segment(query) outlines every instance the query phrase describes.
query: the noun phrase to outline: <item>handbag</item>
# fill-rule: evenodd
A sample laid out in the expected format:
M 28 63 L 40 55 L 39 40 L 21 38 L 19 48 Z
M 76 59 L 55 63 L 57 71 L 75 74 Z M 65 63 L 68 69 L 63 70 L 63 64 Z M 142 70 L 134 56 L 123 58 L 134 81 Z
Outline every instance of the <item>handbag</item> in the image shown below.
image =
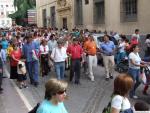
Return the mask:
M 139 77 L 139 81 L 144 84 L 148 83 L 147 82 L 147 79 L 145 73 L 145 69 L 143 68 L 141 72 Z
M 38 104 L 30 111 L 27 113 L 36 113 L 37 110 L 40 105 L 40 103 L 36 103 Z

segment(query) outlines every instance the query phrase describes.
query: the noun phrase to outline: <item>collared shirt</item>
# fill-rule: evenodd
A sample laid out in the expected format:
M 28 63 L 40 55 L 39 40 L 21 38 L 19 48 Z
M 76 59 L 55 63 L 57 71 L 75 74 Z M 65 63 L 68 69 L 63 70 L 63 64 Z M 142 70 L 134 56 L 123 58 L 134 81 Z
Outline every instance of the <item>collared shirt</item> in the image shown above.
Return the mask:
M 49 51 L 51 51 L 55 48 L 57 44 L 56 40 L 49 40 L 48 43 Z
M 54 61 L 55 62 L 61 62 L 66 61 L 64 60 L 68 57 L 66 52 L 66 48 L 63 47 L 59 48 L 57 47 L 53 49 L 52 52 L 51 57 Z
M 23 46 L 23 51 L 22 49 L 23 53 L 23 54 L 25 57 L 27 62 L 30 62 L 36 60 L 34 59 L 33 58 L 33 49 L 37 54 L 39 52 L 38 48 L 36 44 L 37 43 L 32 42 L 30 43 L 25 43 Z
M 48 45 L 42 46 L 44 45 L 40 45 L 40 53 L 43 54 L 48 54 L 49 50 Z
M 110 41 L 106 42 L 102 42 L 100 46 L 101 49 L 103 54 L 106 55 L 112 55 L 115 48 L 114 42 Z
M 83 52 L 83 51 L 80 45 L 79 44 L 75 45 L 73 44 L 69 46 L 68 45 L 67 52 L 67 53 L 71 54 L 71 58 L 73 59 L 77 59 L 81 58 L 81 56 Z
M 2 40 L 1 43 L 3 49 L 7 49 L 9 44 L 8 45 L 8 41 L 6 40 Z
M 86 43 L 85 41 L 84 48 L 87 54 L 91 55 L 95 55 L 96 53 L 96 46 L 97 48 L 95 41 L 87 41 Z

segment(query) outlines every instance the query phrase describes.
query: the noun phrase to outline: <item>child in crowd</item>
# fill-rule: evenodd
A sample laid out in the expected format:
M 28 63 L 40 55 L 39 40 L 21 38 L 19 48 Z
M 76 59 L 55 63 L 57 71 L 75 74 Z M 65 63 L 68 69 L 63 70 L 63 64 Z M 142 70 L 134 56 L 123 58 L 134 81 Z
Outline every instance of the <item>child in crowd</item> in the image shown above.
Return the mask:
M 20 89 L 25 88 L 27 88 L 26 79 L 27 79 L 26 74 L 26 67 L 23 59 L 22 59 L 18 62 L 17 67 L 18 79 L 19 83 L 19 87 Z

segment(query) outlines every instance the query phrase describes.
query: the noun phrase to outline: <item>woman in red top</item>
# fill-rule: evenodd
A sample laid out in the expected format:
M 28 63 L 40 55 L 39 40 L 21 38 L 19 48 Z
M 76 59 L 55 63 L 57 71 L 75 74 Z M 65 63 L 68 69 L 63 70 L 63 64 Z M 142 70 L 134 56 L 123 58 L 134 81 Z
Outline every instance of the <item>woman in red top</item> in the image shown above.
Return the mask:
M 21 56 L 21 52 L 20 48 L 17 47 L 17 44 L 13 44 L 13 50 L 10 54 L 10 79 L 18 79 L 17 68 L 18 61 L 20 60 Z

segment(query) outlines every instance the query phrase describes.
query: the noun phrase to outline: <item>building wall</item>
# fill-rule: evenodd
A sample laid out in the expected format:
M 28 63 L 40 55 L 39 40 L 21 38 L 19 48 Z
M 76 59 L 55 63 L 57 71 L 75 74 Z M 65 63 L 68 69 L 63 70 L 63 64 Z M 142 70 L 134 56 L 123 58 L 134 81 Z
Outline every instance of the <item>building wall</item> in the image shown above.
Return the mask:
M 68 9 L 64 8 L 67 6 L 64 7 L 58 6 L 57 1 L 59 0 L 37 0 L 37 18 L 38 26 L 41 27 L 42 27 L 42 9 L 46 8 L 47 12 L 47 16 L 50 16 L 50 8 L 51 6 L 55 6 L 56 8 L 56 24 L 58 28 L 62 28 L 62 18 L 67 17 L 67 22 L 69 30 L 70 30 L 74 27 L 82 28 L 83 29 L 87 28 L 91 30 L 96 29 L 96 30 L 100 30 L 102 31 L 107 30 L 108 32 L 113 30 L 114 31 L 121 33 L 129 34 L 133 33 L 136 28 L 139 28 L 141 33 L 144 34 L 146 34 L 150 32 L 150 24 L 148 24 L 150 19 L 150 14 L 149 7 L 150 1 L 148 0 L 138 0 L 138 8 L 137 21 L 133 22 L 122 22 L 120 17 L 121 7 L 121 2 L 122 0 L 113 0 L 104 0 L 105 2 L 105 22 L 102 24 L 94 24 L 93 21 L 93 16 L 94 2 L 93 0 L 89 0 L 89 4 L 85 5 L 85 0 L 82 0 L 83 6 L 82 10 L 83 12 L 83 21 L 82 25 L 75 25 L 75 4 L 75 0 L 67 0 L 65 1 L 70 2 L 70 8 Z
M 12 19 L 8 17 L 8 14 L 11 14 L 15 12 L 15 9 L 13 4 L 13 0 L 0 0 L 0 28 L 11 27 L 12 23 Z
M 42 10 L 45 9 L 46 9 L 47 22 L 47 26 L 50 26 L 48 24 L 48 20 L 50 16 L 50 7 L 55 6 L 56 6 L 56 0 L 36 0 L 37 15 L 37 26 L 39 27 L 43 27 L 43 23 Z M 56 22 L 58 22 L 57 17 L 57 13 L 56 16 Z
M 87 28 L 91 30 L 94 29 L 104 31 L 104 30 L 111 31 L 111 30 L 116 31 L 120 33 L 130 34 L 133 33 L 136 28 L 139 28 L 141 33 L 144 34 L 146 34 L 150 32 L 150 24 L 148 24 L 150 19 L 150 11 L 147 11 L 150 9 L 149 7 L 150 1 L 148 0 L 138 0 L 138 10 L 137 21 L 135 22 L 121 22 L 120 15 L 120 4 L 121 0 L 115 0 L 115 3 L 114 0 L 105 0 L 105 22 L 106 23 L 97 25 L 93 24 L 93 0 L 89 0 L 89 4 L 87 5 L 86 6 L 84 0 L 83 1 L 83 23 L 82 27 L 80 26 L 78 27 L 83 28 Z M 72 26 L 76 26 L 75 24 Z

